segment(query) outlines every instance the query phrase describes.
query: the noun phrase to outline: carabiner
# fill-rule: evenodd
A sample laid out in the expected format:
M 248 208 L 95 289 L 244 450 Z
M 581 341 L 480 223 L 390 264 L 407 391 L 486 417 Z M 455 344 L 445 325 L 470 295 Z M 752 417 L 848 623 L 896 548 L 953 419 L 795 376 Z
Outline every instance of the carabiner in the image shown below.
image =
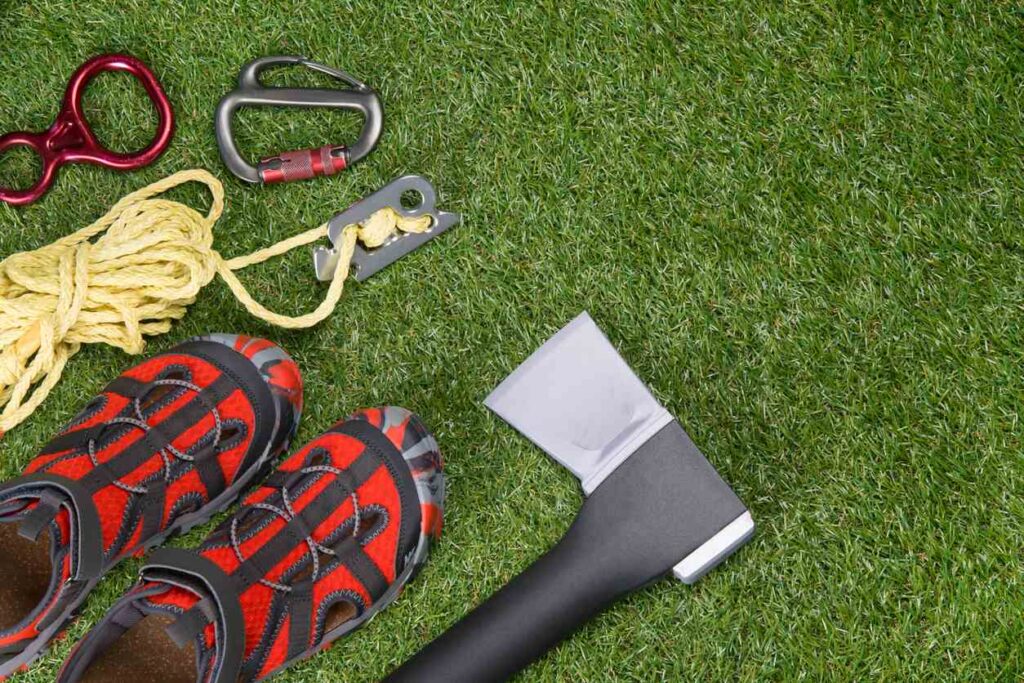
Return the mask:
M 383 108 L 375 91 L 347 73 L 297 56 L 270 56 L 257 59 L 247 64 L 240 73 L 237 88 L 225 96 L 218 105 L 215 116 L 215 134 L 222 159 L 231 172 L 242 180 L 252 183 L 274 183 L 332 175 L 365 157 L 375 146 L 380 136 L 383 123 Z M 255 168 L 240 155 L 233 139 L 231 121 L 234 112 L 244 106 L 326 107 L 353 110 L 364 115 L 364 124 L 358 139 L 352 146 L 331 145 L 282 153 L 261 160 Z M 350 86 L 349 90 L 305 88 L 266 87 L 259 79 L 260 73 L 269 68 L 284 65 L 301 65 L 339 80 Z
M 40 198 L 52 183 L 59 167 L 66 163 L 91 163 L 119 170 L 130 170 L 150 164 L 164 151 L 173 136 L 174 118 L 171 105 L 155 76 L 144 63 L 134 57 L 121 54 L 107 54 L 93 57 L 78 68 L 69 81 L 64 98 L 62 109 L 48 130 L 41 133 L 13 132 L 0 137 L 0 153 L 9 148 L 23 146 L 33 149 L 40 157 L 42 170 L 39 180 L 27 191 L 0 187 L 0 201 L 15 205 L 29 204 Z M 157 132 L 149 146 L 138 152 L 123 154 L 108 150 L 100 144 L 85 118 L 82 106 L 82 99 L 86 86 L 96 75 L 109 71 L 124 71 L 130 73 L 140 81 L 156 109 L 158 118 Z

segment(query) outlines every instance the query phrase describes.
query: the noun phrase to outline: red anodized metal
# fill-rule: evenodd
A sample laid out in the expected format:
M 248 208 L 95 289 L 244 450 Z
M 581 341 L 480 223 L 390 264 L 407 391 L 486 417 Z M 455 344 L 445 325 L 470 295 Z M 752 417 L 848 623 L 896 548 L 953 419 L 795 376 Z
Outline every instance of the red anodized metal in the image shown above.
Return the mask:
M 313 178 L 319 176 L 330 176 L 347 168 L 347 150 L 344 146 L 328 145 L 318 148 L 306 149 L 280 153 L 262 160 L 257 168 L 261 180 L 265 183 L 276 183 Z
M 106 54 L 94 57 L 79 67 L 70 80 L 64 98 L 62 110 L 48 130 L 41 133 L 13 132 L 0 137 L 0 154 L 11 147 L 24 146 L 33 149 L 40 157 L 42 168 L 40 178 L 31 188 L 22 190 L 0 187 L 0 201 L 15 205 L 23 205 L 36 201 L 46 192 L 52 183 L 59 167 L 67 163 L 92 163 L 123 171 L 137 168 L 150 164 L 166 149 L 173 135 L 174 119 L 170 102 L 153 73 L 144 63 L 132 56 L 120 54 Z M 156 108 L 158 119 L 157 133 L 151 143 L 141 151 L 122 154 L 106 149 L 99 143 L 85 118 L 82 108 L 82 97 L 88 83 L 97 75 L 109 71 L 125 71 L 137 77 Z

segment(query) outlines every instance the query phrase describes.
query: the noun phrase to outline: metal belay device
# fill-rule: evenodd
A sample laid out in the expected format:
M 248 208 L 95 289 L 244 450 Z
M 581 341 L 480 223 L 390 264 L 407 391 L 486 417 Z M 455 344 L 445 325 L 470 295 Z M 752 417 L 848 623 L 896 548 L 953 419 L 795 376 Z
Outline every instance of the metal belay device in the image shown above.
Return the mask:
M 412 220 L 429 218 L 429 225 L 423 232 L 401 232 L 391 237 L 382 245 L 369 249 L 360 244 L 355 245 L 351 260 L 357 281 L 362 281 L 459 223 L 460 215 L 437 209 L 437 196 L 433 185 L 423 176 L 412 174 L 399 177 L 381 189 L 350 206 L 330 219 L 327 225 L 327 236 L 332 245 L 330 248 L 322 246 L 315 248 L 313 252 L 314 266 L 318 280 L 330 281 L 333 277 L 339 258 L 339 249 L 344 231 L 348 226 L 365 223 L 384 209 L 392 211 L 401 219 Z M 414 206 L 404 206 L 402 196 L 418 195 L 420 201 Z
M 690 585 L 752 538 L 755 524 L 748 510 L 690 439 L 677 421 L 659 404 L 585 312 L 552 337 L 505 380 L 484 403 L 580 479 L 587 498 L 568 532 L 549 552 L 387 678 L 387 682 L 488 682 L 508 679 L 619 598 L 669 574 Z
M 215 114 L 215 133 L 222 160 L 235 176 L 250 183 L 276 183 L 332 175 L 341 171 L 365 157 L 377 143 L 383 127 L 383 109 L 377 93 L 371 88 L 344 71 L 323 65 L 298 56 L 268 56 L 249 62 L 240 73 L 237 87 L 220 101 Z M 236 110 L 247 106 L 340 108 L 363 114 L 364 124 L 357 140 L 351 145 L 325 145 L 320 147 L 280 153 L 263 159 L 254 167 L 241 156 L 234 141 L 231 119 Z M 348 85 L 350 89 L 297 88 L 266 86 L 260 80 L 260 74 L 271 67 L 299 65 L 332 77 Z

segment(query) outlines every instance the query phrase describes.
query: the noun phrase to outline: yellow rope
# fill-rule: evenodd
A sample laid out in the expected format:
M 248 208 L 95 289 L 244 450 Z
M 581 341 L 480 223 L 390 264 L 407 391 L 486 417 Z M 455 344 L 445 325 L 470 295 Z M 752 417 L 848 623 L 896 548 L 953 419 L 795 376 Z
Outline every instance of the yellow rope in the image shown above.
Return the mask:
M 388 208 L 377 212 L 362 225 L 349 225 L 343 230 L 338 263 L 324 301 L 313 311 L 293 318 L 273 312 L 254 300 L 234 272 L 326 237 L 326 224 L 249 255 L 226 260 L 213 248 L 213 226 L 225 208 L 222 183 L 205 170 L 182 171 L 122 198 L 107 214 L 89 226 L 38 250 L 15 254 L 0 262 L 0 421 L 0 435 L 22 422 L 37 408 L 58 381 L 68 359 L 84 344 L 105 343 L 136 355 L 144 349 L 144 337 L 168 332 L 172 321 L 181 318 L 202 288 L 218 273 L 244 307 L 255 316 L 271 324 L 290 329 L 311 327 L 326 318 L 338 304 L 357 240 L 371 248 L 382 244 L 397 231 L 422 232 L 429 228 L 431 218 L 407 219 Z M 206 216 L 182 204 L 156 196 L 189 180 L 204 183 L 212 194 L 212 205 Z

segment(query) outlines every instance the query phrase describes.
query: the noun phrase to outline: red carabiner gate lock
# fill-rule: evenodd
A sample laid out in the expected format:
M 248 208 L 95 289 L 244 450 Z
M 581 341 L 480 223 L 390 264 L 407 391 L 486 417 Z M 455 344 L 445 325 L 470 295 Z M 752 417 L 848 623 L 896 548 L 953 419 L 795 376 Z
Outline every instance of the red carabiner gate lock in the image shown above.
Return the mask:
M 165 150 L 173 135 L 174 125 L 173 112 L 169 101 L 156 78 L 146 65 L 134 57 L 120 54 L 108 54 L 95 57 L 80 66 L 71 79 L 66 91 L 62 109 L 49 129 L 43 133 L 13 132 L 0 137 L 0 154 L 10 147 L 25 146 L 34 150 L 41 159 L 42 173 L 35 185 L 25 191 L 0 187 L 0 201 L 15 205 L 23 205 L 36 201 L 48 190 L 59 167 L 67 163 L 92 163 L 120 170 L 130 170 L 150 164 Z M 82 111 L 82 96 L 87 85 L 96 75 L 108 71 L 127 71 L 140 81 L 156 108 L 159 121 L 156 135 L 148 147 L 138 152 L 123 154 L 111 151 L 101 146 L 87 122 Z

